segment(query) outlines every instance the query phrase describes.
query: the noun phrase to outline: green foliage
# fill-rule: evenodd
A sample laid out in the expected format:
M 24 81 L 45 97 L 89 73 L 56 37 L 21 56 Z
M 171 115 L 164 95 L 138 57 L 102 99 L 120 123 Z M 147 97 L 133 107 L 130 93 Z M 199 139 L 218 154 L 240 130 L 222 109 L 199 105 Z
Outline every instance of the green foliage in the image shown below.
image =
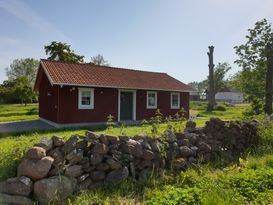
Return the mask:
M 48 59 L 53 60 L 61 61 L 66 62 L 71 62 L 82 63 L 84 58 L 84 56 L 79 55 L 74 52 L 71 48 L 71 46 L 65 43 L 53 41 L 50 45 L 44 46 L 46 54 L 47 55 L 49 55 Z
M 27 104 L 33 102 L 37 102 L 37 96 L 35 92 L 33 91 L 32 87 L 34 83 L 39 63 L 39 61 L 32 58 L 28 58 L 24 59 L 16 59 L 11 63 L 10 67 L 6 69 L 6 73 L 8 77 L 8 80 L 3 82 L 0 86 L 0 103 L 19 103 L 19 102 Z
M 9 68 L 6 69 L 6 73 L 10 81 L 14 80 L 18 78 L 24 77 L 32 84 L 34 84 L 39 64 L 39 61 L 35 59 L 31 58 L 27 58 L 23 59 L 17 59 L 13 60 L 13 61 L 9 67 Z
M 96 56 L 91 57 L 91 62 L 89 63 L 96 65 L 103 66 L 107 66 L 111 65 L 107 62 L 109 61 L 106 61 L 102 55 L 99 54 Z
M 273 44 L 273 32 L 271 24 L 266 21 L 268 20 L 264 19 L 263 20 L 256 22 L 254 28 L 248 29 L 248 34 L 246 37 L 246 43 L 239 46 L 234 47 L 239 58 L 234 62 L 243 69 L 233 77 L 232 83 L 237 89 L 243 91 L 246 95 L 246 99 L 251 103 L 254 110 L 252 114 L 258 113 L 259 114 L 263 111 L 260 108 L 260 103 L 264 101 L 265 95 L 266 64 L 266 57 L 267 53 L 266 44 Z
M 114 127 L 115 124 L 114 119 L 114 115 L 113 117 L 110 113 L 107 117 L 106 125 L 107 127 L 107 132 L 109 132 L 110 133 Z
M 201 191 L 200 189 L 196 187 L 184 189 L 170 185 L 166 185 L 161 189 L 155 189 L 150 191 L 146 191 L 145 194 L 145 198 L 147 198 L 147 199 L 144 204 L 151 205 L 163 205 L 167 204 L 172 205 L 189 204 L 196 204 L 200 203 L 200 195 Z
M 162 121 L 163 117 L 163 115 L 160 111 L 160 109 L 157 109 L 155 113 L 155 116 L 150 118 L 150 121 L 149 122 L 151 126 L 151 133 L 153 137 L 154 137 L 158 136 L 159 132 L 159 125 Z
M 214 108 L 214 110 L 222 111 L 226 111 L 226 107 L 222 105 L 216 105 Z
M 0 84 L 0 102 L 5 103 L 20 103 L 27 105 L 25 104 L 29 103 L 37 102 L 37 96 L 34 92 L 32 88 L 31 82 L 28 80 L 26 76 L 22 76 L 20 77 L 15 78 L 17 79 L 6 81 L 5 80 L 1 86 Z
M 175 123 L 174 131 L 179 133 L 183 132 L 183 131 L 185 128 L 185 123 L 187 119 L 186 118 L 186 110 L 185 112 L 184 108 L 181 108 L 175 115 L 173 119 L 174 119 Z

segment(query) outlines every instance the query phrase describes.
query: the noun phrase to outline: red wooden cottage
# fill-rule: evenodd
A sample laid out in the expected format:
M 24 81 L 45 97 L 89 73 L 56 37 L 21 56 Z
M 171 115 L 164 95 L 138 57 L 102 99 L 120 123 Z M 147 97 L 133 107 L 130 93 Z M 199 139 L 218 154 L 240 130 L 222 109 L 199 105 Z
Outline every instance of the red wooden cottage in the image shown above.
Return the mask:
M 165 116 L 174 115 L 182 106 L 186 111 L 189 116 L 189 97 L 190 87 L 165 73 L 143 71 L 103 66 L 96 66 L 91 64 L 69 63 L 46 60 L 41 60 L 35 84 L 34 89 L 39 92 L 39 118 L 59 124 L 72 123 L 81 123 L 104 122 L 109 114 L 114 116 L 115 121 L 134 121 L 148 119 L 155 114 L 156 109 L 160 109 L 161 113 Z

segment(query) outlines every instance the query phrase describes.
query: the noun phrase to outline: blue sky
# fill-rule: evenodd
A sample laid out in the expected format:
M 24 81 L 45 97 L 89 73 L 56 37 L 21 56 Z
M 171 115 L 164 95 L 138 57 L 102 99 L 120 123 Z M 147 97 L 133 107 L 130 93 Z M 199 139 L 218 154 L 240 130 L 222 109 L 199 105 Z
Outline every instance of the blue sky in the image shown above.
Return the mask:
M 240 70 L 233 62 L 236 58 L 233 47 L 244 42 L 247 29 L 253 26 L 256 21 L 265 18 L 273 23 L 273 0 L 156 0 L 83 0 L 79 1 L 65 0 L 49 0 L 45 1 L 31 0 L 0 0 L 0 83 L 6 79 L 5 68 L 9 66 L 13 59 L 29 57 L 40 58 L 46 58 L 44 47 L 52 41 L 60 41 L 69 43 L 77 54 L 85 55 L 85 61 L 90 61 L 90 57 L 101 53 L 109 62 L 113 66 L 155 71 L 166 72 L 184 82 L 199 81 L 206 78 L 208 70 L 207 46 L 215 45 L 215 63 L 227 61 L 233 66 L 230 74 Z

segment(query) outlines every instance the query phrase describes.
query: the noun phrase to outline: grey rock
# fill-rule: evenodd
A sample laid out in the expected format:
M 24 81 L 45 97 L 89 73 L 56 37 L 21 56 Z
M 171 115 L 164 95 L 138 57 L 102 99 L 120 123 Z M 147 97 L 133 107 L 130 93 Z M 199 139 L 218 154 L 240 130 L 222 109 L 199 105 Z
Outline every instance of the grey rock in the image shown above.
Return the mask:
M 78 177 L 78 182 L 82 182 L 86 180 L 90 175 L 91 174 L 88 173 L 84 174 Z
M 27 158 L 34 159 L 40 159 L 46 156 L 46 150 L 44 148 L 40 147 L 37 147 L 35 146 L 31 148 L 27 151 L 26 156 Z
M 78 176 L 82 175 L 83 172 L 82 167 L 81 165 L 72 165 L 74 166 L 67 167 L 65 171 L 65 175 L 72 177 L 80 177 Z
M 133 145 L 128 145 L 129 151 L 129 153 L 138 158 L 141 158 L 143 154 L 143 149 L 140 143 L 137 143 Z
M 24 196 L 11 195 L 5 194 L 0 194 L 0 204 L 3 205 L 33 205 L 34 203 L 33 201 L 28 198 Z
M 93 182 L 92 181 L 90 177 L 87 178 L 83 181 L 78 183 L 77 188 L 78 191 L 84 190 L 88 189 L 90 185 L 92 185 Z
M 117 161 L 111 158 L 110 158 L 106 160 L 106 163 L 109 164 L 110 168 L 113 169 L 121 169 L 122 167 L 122 165 Z
M 150 150 L 145 150 L 147 149 L 143 150 L 143 154 L 142 158 L 148 160 L 150 160 L 154 159 L 154 155 L 155 156 L 153 152 Z
M 143 148 L 148 150 L 152 150 L 152 148 L 148 141 L 144 141 L 140 144 L 142 144 Z
M 56 148 L 52 150 L 48 153 L 48 156 L 51 156 L 54 160 L 53 165 L 56 166 L 62 165 L 64 162 L 64 157 L 60 149 L 61 148 Z
M 177 141 L 176 135 L 174 134 L 172 130 L 166 130 L 164 133 L 166 137 L 166 139 L 167 141 L 172 143 L 176 141 Z
M 76 145 L 79 139 L 79 136 L 77 135 L 75 135 L 73 136 L 66 141 L 65 143 L 62 147 L 62 151 L 66 154 L 70 153 L 72 150 L 76 149 Z
M 104 144 L 107 145 L 109 144 L 108 137 L 105 135 L 101 134 L 99 137 L 99 141 Z
M 75 149 L 73 150 L 68 154 L 64 157 L 72 164 L 76 164 L 80 162 L 83 158 L 83 150 L 79 149 Z
M 159 152 L 161 152 L 161 143 L 157 140 L 153 140 L 151 143 L 151 145 L 152 151 Z
M 105 171 L 107 170 L 111 167 L 106 163 L 100 163 L 96 168 L 98 169 L 96 170 Z
M 102 162 L 103 158 L 103 156 L 102 155 L 97 153 L 94 153 L 90 155 L 90 161 L 92 165 L 96 165 Z
M 92 179 L 92 180 L 97 181 L 103 180 L 105 177 L 105 173 L 102 171 L 91 171 L 90 175 Z
M 29 196 L 32 191 L 33 185 L 33 183 L 31 179 L 27 177 L 23 176 L 19 177 L 18 177 L 7 179 L 4 184 L 4 188 L 3 193 L 14 195 L 16 195 Z
M 118 137 L 111 135 L 105 135 L 105 138 L 106 136 L 110 144 L 118 144 L 120 140 Z
M 108 146 L 104 144 L 100 143 L 96 143 L 92 150 L 93 153 L 102 154 L 106 154 L 109 150 Z
M 189 148 L 190 147 L 185 146 L 181 146 L 180 149 L 180 155 L 183 157 L 187 157 L 194 156 L 194 151 Z
M 207 153 L 211 152 L 211 146 L 204 142 L 199 142 L 198 146 L 199 150 Z
M 99 138 L 99 135 L 94 132 L 90 131 L 86 131 L 86 133 L 87 141 L 92 142 L 93 142 Z
M 59 147 L 64 145 L 65 144 L 65 140 L 62 138 L 57 136 L 53 136 L 52 138 L 54 147 Z
M 173 169 L 178 170 L 184 169 L 186 167 L 187 163 L 185 158 L 179 158 L 174 160 L 173 159 L 172 165 Z
M 53 140 L 50 138 L 48 138 L 44 137 L 46 138 L 41 138 L 40 143 L 39 143 L 33 146 L 43 147 L 41 148 L 43 148 L 47 151 L 51 150 L 53 147 Z
M 129 176 L 129 172 L 127 167 L 125 167 L 123 168 L 118 170 L 114 170 L 109 173 L 105 179 L 105 183 L 110 185 L 114 185 L 118 184 L 124 180 Z
M 53 163 L 54 159 L 52 157 L 46 156 L 48 157 L 43 157 L 43 158 L 39 160 L 27 159 L 27 158 L 22 161 L 19 165 L 17 169 L 17 175 L 20 176 L 27 176 L 34 180 L 40 179 L 46 177 Z
M 75 189 L 76 185 L 76 181 L 74 178 L 74 180 L 64 176 L 53 176 L 53 177 L 42 179 L 38 181 L 35 182 L 34 187 L 34 194 L 35 198 L 39 201 L 39 204 L 45 205 L 49 203 L 63 202 L 67 197 L 72 195 Z

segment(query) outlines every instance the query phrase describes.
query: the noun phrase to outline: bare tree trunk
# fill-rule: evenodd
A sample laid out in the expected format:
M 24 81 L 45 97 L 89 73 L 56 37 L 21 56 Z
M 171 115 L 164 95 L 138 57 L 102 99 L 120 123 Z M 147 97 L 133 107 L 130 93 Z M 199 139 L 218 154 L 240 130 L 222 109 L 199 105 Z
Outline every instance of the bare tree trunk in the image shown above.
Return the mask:
M 214 72 L 213 55 L 214 48 L 213 46 L 209 46 L 209 52 L 207 52 L 207 54 L 209 58 L 209 66 L 208 64 L 209 70 L 209 82 L 208 99 L 208 104 L 207 111 L 212 111 L 216 103 L 215 98 L 215 91 L 214 84 L 215 86 L 214 79 Z
M 273 48 L 272 44 L 267 44 L 266 47 L 267 66 L 266 79 L 266 87 L 265 104 L 265 113 L 269 115 L 273 114 L 272 113 L 272 105 L 273 87 Z

